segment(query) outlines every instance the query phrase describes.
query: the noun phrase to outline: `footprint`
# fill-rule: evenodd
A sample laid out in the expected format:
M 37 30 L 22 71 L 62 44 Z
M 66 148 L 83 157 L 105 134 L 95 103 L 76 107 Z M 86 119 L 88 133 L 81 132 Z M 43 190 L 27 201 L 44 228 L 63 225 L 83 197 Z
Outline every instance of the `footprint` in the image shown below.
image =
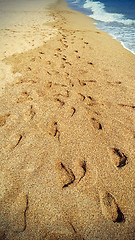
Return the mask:
M 57 169 L 59 173 L 59 179 L 63 189 L 64 188 L 65 188 L 72 184 L 75 180 L 75 176 L 72 170 L 64 165 L 61 161 L 57 167 Z
M 37 59 L 33 57 L 30 61 L 33 62 Z
M 60 65 L 61 68 L 65 68 L 65 65 L 63 64 Z
M 135 109 L 135 106 L 133 105 L 122 104 L 118 104 L 119 106 L 124 107 L 128 107 L 134 109 Z
M 82 102 L 83 101 L 85 100 L 85 96 L 83 94 L 79 93 L 78 92 L 79 98 Z
M 69 86 L 72 87 L 74 87 L 74 83 L 70 80 L 69 82 Z
M 31 120 L 32 120 L 36 114 L 36 112 L 34 110 L 32 104 L 30 110 Z
M 113 82 L 108 81 L 107 83 L 108 83 L 113 86 L 116 86 L 121 84 L 123 82 L 119 81 Z
M 22 221 L 23 220 L 22 225 L 21 227 L 18 220 L 18 226 L 19 224 L 18 229 L 17 231 L 16 229 L 16 233 L 21 233 L 25 231 L 27 227 L 27 212 L 29 208 L 29 199 L 27 194 L 25 197 L 25 204 L 24 209 L 22 215 L 23 213 L 23 217 Z M 19 199 L 19 203 L 23 203 L 24 204 L 22 201 L 22 199 Z M 16 224 L 18 219 L 19 218 L 15 219 L 16 221 L 15 220 Z
M 48 70 L 47 73 L 48 75 L 52 75 Z
M 68 74 L 70 73 L 66 72 L 65 71 L 64 76 L 68 77 L 70 75 Z
M 17 134 L 19 133 L 15 134 L 14 134 L 9 137 L 9 139 L 7 139 L 7 143 L 5 145 L 5 149 L 7 149 L 7 151 L 13 151 L 20 143 L 21 145 L 22 140 L 24 136 L 25 135 Z
M 92 106 L 95 104 L 95 99 L 90 96 L 87 96 L 86 101 L 87 105 Z
M 112 220 L 113 222 L 117 222 L 119 223 L 124 221 L 124 216 L 117 204 L 115 199 L 110 193 L 102 191 L 99 191 L 100 202 L 102 211 L 102 213 L 108 220 Z
M 68 90 L 66 90 L 65 94 L 59 93 L 54 95 L 54 96 L 58 96 L 59 97 L 59 96 L 66 97 L 66 98 L 69 97 L 69 91 Z M 63 103 L 64 103 L 64 102 Z M 63 104 L 64 105 L 64 104 Z
M 27 70 L 30 71 L 32 70 L 31 67 L 28 67 Z
M 1 115 L 0 118 L 0 127 L 4 126 L 6 123 L 7 118 L 11 115 L 9 114 L 4 114 L 6 115 Z
M 56 137 L 54 136 L 56 136 L 58 131 L 57 126 L 57 122 L 56 121 L 52 121 L 48 123 L 48 131 L 49 135 Z
M 23 91 L 25 92 L 22 92 L 21 96 L 18 98 L 17 103 L 21 103 L 28 100 L 33 100 L 30 96 L 30 95 L 27 91 Z
M 79 80 L 79 83 L 81 86 L 85 86 L 86 84 L 83 80 Z
M 15 134 L 14 141 L 18 140 L 17 141 L 16 144 L 11 148 L 16 148 L 18 146 L 22 139 L 22 135 L 19 136 L 19 137 L 16 135 Z
M 91 121 L 94 128 L 98 130 L 102 130 L 102 126 L 95 118 L 91 118 Z
M 42 51 L 40 51 L 39 54 L 46 54 Z
M 65 63 L 71 66 L 72 64 L 69 62 L 67 62 Z
M 61 59 L 65 61 L 67 60 L 66 57 L 66 56 Z
M 55 49 L 60 52 L 61 52 L 63 51 L 59 48 Z
M 64 107 L 62 106 L 66 103 L 58 98 L 56 98 L 55 101 L 58 102 L 60 107 Z
M 51 61 L 46 61 L 47 64 L 51 65 Z
M 125 154 L 118 149 L 117 148 L 113 148 L 112 151 L 113 155 L 112 160 L 116 167 L 120 168 L 123 167 L 128 164 L 127 160 L 127 156 L 125 156 Z
M 95 80 L 89 80 L 86 82 L 98 82 Z
M 92 62 L 88 62 L 88 64 L 93 65 L 93 63 Z
M 76 161 L 75 164 L 75 173 L 78 183 L 82 180 L 83 177 L 85 177 L 86 171 L 87 170 L 86 165 L 86 161 L 84 160 L 78 160 L 80 161 Z
M 76 113 L 76 110 L 73 106 L 71 109 L 72 112 L 71 117 Z
M 52 86 L 52 82 L 48 82 L 46 86 L 47 88 L 51 88 Z

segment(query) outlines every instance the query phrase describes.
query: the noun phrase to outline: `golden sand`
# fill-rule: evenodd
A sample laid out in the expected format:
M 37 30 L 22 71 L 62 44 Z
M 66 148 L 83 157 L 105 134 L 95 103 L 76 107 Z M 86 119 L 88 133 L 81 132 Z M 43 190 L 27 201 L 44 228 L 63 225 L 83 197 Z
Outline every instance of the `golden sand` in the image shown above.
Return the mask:
M 1 98 L 1 108 L 0 119 L 2 164 L 1 207 L 1 232 L 0 239 L 17 240 L 29 239 L 52 240 L 58 239 L 65 240 L 93 240 L 97 239 L 104 240 L 134 240 L 134 195 L 133 190 L 134 174 L 135 124 L 134 117 L 135 101 L 134 97 L 135 81 L 135 56 L 122 47 L 120 43 L 112 39 L 108 34 L 96 29 L 91 19 L 68 8 L 64 2 L 59 1 L 50 10 L 55 21 L 46 25 L 57 29 L 56 36 L 39 47 L 20 53 L 5 58 L 4 63 L 12 66 L 12 74 L 18 74 L 10 84 L 6 85 L 5 92 Z

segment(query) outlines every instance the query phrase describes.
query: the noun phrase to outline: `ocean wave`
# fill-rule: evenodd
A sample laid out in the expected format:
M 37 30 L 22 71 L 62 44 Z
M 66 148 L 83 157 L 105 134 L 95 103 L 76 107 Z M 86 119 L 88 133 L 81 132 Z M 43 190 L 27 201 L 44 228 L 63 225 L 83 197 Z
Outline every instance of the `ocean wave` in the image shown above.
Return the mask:
M 117 23 L 117 24 L 113 22 L 111 23 L 106 23 L 99 21 L 98 22 L 94 24 L 97 28 L 109 33 L 112 37 L 120 42 L 121 42 L 122 46 L 133 53 L 134 55 L 135 53 L 135 34 L 134 27 L 130 26 L 121 26 L 121 23 Z
M 91 9 L 93 13 L 90 15 L 88 16 L 96 20 L 102 21 L 105 22 L 117 22 L 127 25 L 135 25 L 135 20 L 129 19 L 125 19 L 125 16 L 123 14 L 119 13 L 112 13 L 106 12 L 105 7 L 105 5 L 99 1 L 95 1 L 87 0 L 86 1 L 83 7 L 88 9 L 89 8 Z

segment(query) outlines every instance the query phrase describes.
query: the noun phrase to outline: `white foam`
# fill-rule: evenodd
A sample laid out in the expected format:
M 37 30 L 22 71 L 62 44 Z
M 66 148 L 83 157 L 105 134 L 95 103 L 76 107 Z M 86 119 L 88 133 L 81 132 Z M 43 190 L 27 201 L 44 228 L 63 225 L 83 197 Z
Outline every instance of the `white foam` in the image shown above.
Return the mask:
M 90 0 L 86 0 L 86 3 L 84 4 L 84 8 L 91 8 L 91 9 L 93 13 L 94 14 L 89 15 L 90 17 L 96 19 L 94 20 L 98 20 L 106 22 L 117 22 L 122 23 L 128 25 L 133 25 L 135 24 L 135 20 L 127 19 L 125 19 L 124 15 L 119 13 L 109 13 L 105 11 L 105 5 L 99 1 L 96 1 L 94 2 Z
M 113 23 L 111 24 L 106 23 L 106 24 L 102 22 L 97 22 L 99 23 L 95 23 L 93 24 L 97 26 L 97 28 L 109 33 L 109 35 L 111 35 L 113 39 L 115 39 L 121 43 L 124 48 L 128 50 L 134 54 L 135 54 L 135 46 L 134 41 L 135 37 L 134 28 L 132 27 L 129 28 L 128 26 L 123 27 L 123 31 L 122 32 L 121 25 L 119 24 L 116 25 L 118 26 L 113 26 Z
M 92 12 L 93 13 L 88 16 L 98 21 L 99 22 L 94 25 L 97 25 L 98 28 L 109 33 L 112 37 L 120 42 L 121 42 L 122 46 L 134 54 L 135 54 L 135 20 L 130 19 L 126 19 L 124 15 L 119 13 L 112 13 L 106 12 L 105 7 L 105 5 L 99 1 L 87 0 L 86 0 L 84 5 L 83 7 L 91 10 Z

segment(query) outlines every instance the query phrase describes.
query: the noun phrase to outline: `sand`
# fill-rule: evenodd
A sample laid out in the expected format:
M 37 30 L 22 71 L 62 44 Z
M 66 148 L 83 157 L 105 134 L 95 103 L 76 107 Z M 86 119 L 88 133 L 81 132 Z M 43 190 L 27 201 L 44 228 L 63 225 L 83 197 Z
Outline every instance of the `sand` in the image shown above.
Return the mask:
M 57 0 L 50 0 L 52 1 L 47 0 L 45 1 L 41 0 L 37 2 L 33 0 L 31 1 L 27 0 L 25 1 L 17 0 L 19 1 L 11 0 L 6 1 L 2 0 L 0 3 L 0 47 L 1 45 L 0 52 L 0 74 L 1 78 L 0 85 L 0 95 L 4 93 L 5 84 L 9 82 L 14 81 L 15 75 L 13 75 L 11 70 L 10 65 L 8 66 L 1 60 L 16 53 L 20 53 L 26 51 L 30 49 L 34 49 L 53 37 L 57 31 L 57 29 L 47 25 L 45 23 L 54 21 L 53 18 L 49 15 L 49 11 L 48 7 Z
M 59 1 L 50 8 L 50 17 L 55 21 L 46 23 L 44 27 L 57 30 L 51 39 L 32 49 L 18 53 L 14 53 L 4 57 L 2 62 L 12 71 L 13 80 L 4 85 L 4 92 L 1 97 L 0 119 L 1 145 L 1 220 L 0 239 L 17 240 L 32 239 L 42 239 L 53 240 L 57 239 L 68 240 L 91 240 L 100 239 L 134 240 L 134 190 L 135 129 L 134 113 L 135 105 L 134 93 L 135 83 L 135 56 L 124 48 L 120 43 L 113 39 L 106 33 L 96 29 L 92 20 L 82 14 L 69 9 L 64 1 Z

